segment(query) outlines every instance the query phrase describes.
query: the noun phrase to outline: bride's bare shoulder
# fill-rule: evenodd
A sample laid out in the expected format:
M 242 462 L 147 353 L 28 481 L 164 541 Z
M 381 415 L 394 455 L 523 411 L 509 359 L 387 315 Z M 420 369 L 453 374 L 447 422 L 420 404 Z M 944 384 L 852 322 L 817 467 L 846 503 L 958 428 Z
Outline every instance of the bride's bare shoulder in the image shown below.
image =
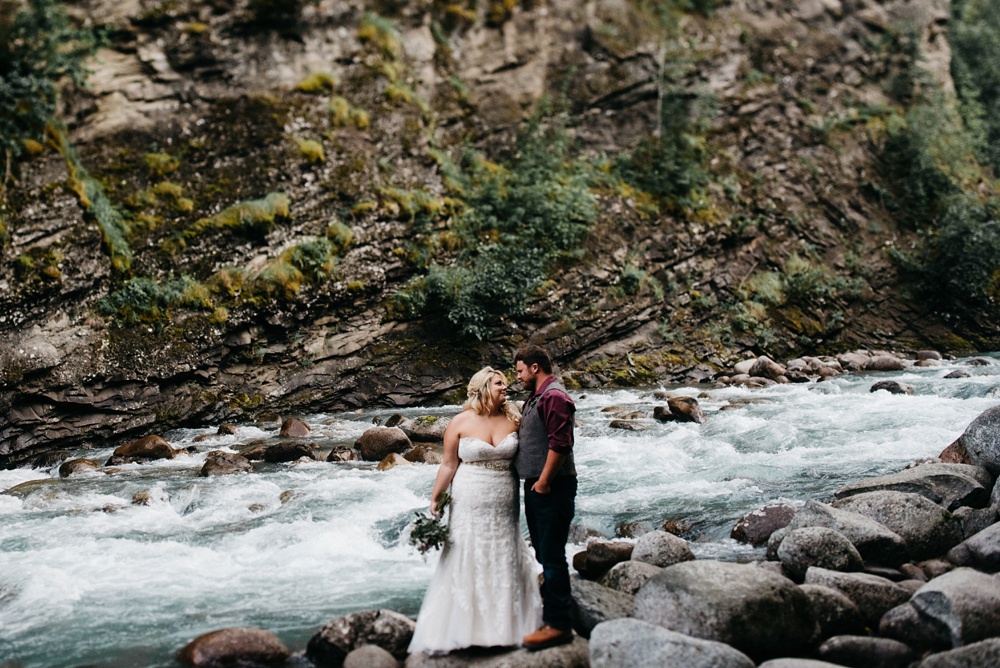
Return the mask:
M 472 409 L 466 409 L 454 416 L 449 424 L 449 428 L 459 429 L 473 422 L 478 417 Z

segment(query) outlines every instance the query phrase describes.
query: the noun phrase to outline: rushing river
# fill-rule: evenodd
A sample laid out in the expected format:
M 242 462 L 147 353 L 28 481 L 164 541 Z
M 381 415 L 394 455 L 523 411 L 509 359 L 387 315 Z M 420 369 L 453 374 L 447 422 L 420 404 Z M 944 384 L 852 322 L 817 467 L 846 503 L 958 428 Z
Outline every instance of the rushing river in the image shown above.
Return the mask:
M 0 491 L 31 481 L 30 491 L 0 496 L 0 668 L 46 668 L 92 666 L 123 668 L 174 666 L 174 652 L 200 633 L 231 626 L 255 626 L 274 631 L 296 652 L 330 618 L 353 611 L 385 607 L 415 616 L 437 557 L 424 559 L 409 547 L 405 534 L 415 511 L 424 509 L 437 468 L 423 464 L 377 472 L 373 464 L 312 462 L 258 465 L 253 474 L 198 478 L 207 451 L 277 436 L 275 430 L 240 424 L 237 434 L 197 443 L 198 453 L 152 464 L 123 466 L 117 474 L 94 473 L 60 480 L 56 471 L 26 470 L 0 471 Z M 703 425 L 638 421 L 649 429 L 632 433 L 610 428 L 609 406 L 626 406 L 652 415 L 655 389 L 578 393 L 577 465 L 580 475 L 577 522 L 610 537 L 621 522 L 636 521 L 658 527 L 666 518 L 685 521 L 697 556 L 727 559 L 758 558 L 761 552 L 729 540 L 729 531 L 742 514 L 773 500 L 825 499 L 848 480 L 896 471 L 917 458 L 937 455 L 980 413 L 1000 401 L 1000 366 L 971 366 L 962 360 L 891 374 L 851 375 L 820 383 L 777 386 L 766 390 L 713 389 L 699 399 L 708 419 Z M 351 442 L 390 410 L 374 409 L 353 413 L 304 416 L 314 430 L 309 440 L 327 448 Z M 892 378 L 915 385 L 916 396 L 868 393 L 873 381 Z M 215 429 L 164 433 L 175 448 L 193 445 L 196 437 Z M 406 415 L 452 415 L 457 407 L 403 410 Z M 106 449 L 74 453 L 104 462 L 113 451 Z M 150 506 L 129 504 L 138 491 L 151 491 Z M 699 395 L 705 387 L 669 388 L 672 394 Z M 718 410 L 740 398 L 755 400 L 736 410 Z M 971 372 L 971 378 L 943 379 L 956 368 Z

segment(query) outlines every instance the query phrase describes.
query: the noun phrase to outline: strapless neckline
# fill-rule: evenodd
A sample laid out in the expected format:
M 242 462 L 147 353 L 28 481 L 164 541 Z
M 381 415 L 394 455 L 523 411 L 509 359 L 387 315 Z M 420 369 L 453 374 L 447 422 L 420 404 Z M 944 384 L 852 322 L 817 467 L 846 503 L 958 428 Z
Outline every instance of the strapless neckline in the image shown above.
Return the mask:
M 503 445 L 509 439 L 513 436 L 515 436 L 519 433 L 517 431 L 513 431 L 505 437 L 499 443 L 495 445 L 483 439 L 476 437 L 461 437 L 459 441 L 477 441 L 486 445 L 487 446 L 495 449 Z

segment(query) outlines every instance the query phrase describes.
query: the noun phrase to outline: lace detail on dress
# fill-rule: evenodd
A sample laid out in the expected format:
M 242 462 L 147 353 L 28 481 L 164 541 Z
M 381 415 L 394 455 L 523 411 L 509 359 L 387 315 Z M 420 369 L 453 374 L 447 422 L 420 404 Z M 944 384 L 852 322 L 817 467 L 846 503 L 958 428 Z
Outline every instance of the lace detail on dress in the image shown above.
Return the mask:
M 541 604 L 537 583 L 537 566 L 520 532 L 519 519 L 519 484 L 512 471 L 460 464 L 452 483 L 448 541 L 442 551 L 437 568 L 424 598 L 409 652 L 443 652 L 471 646 L 507 646 L 520 644 L 522 638 L 540 624 Z M 459 443 L 459 457 L 463 462 L 510 461 L 518 451 L 516 431 L 495 446 L 476 438 L 462 438 Z

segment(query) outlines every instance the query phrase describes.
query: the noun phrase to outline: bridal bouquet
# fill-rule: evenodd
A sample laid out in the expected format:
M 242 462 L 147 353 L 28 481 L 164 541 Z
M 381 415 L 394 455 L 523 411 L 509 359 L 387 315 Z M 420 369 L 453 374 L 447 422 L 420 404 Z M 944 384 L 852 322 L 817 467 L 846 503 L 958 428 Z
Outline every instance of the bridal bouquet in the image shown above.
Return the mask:
M 450 502 L 451 496 L 446 492 L 441 495 L 435 508 L 438 518 L 421 512 L 416 513 L 417 518 L 409 539 L 411 545 L 415 546 L 421 554 L 425 554 L 432 549 L 440 549 L 446 541 L 448 536 L 448 526 L 442 519 L 444 510 Z

